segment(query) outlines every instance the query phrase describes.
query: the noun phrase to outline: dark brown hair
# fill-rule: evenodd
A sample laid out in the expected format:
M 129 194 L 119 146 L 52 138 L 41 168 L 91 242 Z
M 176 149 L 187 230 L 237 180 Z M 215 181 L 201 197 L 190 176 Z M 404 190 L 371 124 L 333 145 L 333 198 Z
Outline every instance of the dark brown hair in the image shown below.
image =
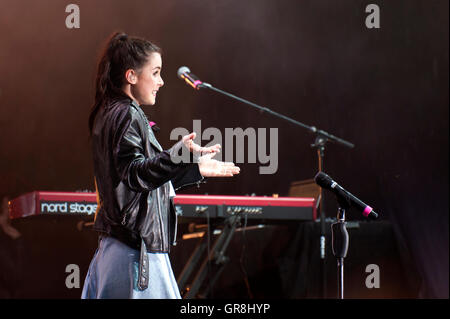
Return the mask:
M 122 90 L 125 77 L 125 73 L 128 69 L 132 69 L 139 71 L 144 65 L 151 53 L 155 52 L 162 54 L 161 49 L 157 46 L 149 41 L 138 37 L 132 37 L 120 32 L 116 32 L 109 37 L 101 56 L 98 66 L 95 84 L 95 98 L 89 118 L 89 129 L 92 135 L 92 131 L 96 115 L 109 99 L 117 97 L 127 97 Z

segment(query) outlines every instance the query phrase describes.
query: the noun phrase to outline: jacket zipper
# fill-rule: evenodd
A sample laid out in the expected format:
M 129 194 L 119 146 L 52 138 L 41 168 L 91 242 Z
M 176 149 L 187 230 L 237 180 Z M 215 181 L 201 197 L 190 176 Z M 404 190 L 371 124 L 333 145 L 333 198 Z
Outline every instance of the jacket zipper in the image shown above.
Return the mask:
M 193 185 L 197 185 L 197 188 L 199 188 L 201 183 L 207 183 L 204 181 L 205 179 L 203 176 L 202 179 L 196 182 L 183 185 L 175 189 L 175 191 L 178 191 L 179 189 L 187 187 Z
M 125 213 L 122 220 L 121 224 L 124 226 L 126 225 L 126 221 L 127 217 L 129 214 L 130 213 Z
M 157 199 L 156 197 L 157 203 L 158 212 L 160 223 L 161 221 L 160 226 L 161 237 L 162 247 L 164 247 L 164 231 L 162 227 L 163 220 L 162 218 L 160 204 L 160 189 L 158 188 L 156 189 L 157 195 Z
M 177 244 L 176 240 L 177 234 L 177 218 L 176 211 L 174 212 L 175 216 L 175 228 L 173 236 L 172 245 L 175 246 Z M 175 207 L 174 208 L 175 210 Z

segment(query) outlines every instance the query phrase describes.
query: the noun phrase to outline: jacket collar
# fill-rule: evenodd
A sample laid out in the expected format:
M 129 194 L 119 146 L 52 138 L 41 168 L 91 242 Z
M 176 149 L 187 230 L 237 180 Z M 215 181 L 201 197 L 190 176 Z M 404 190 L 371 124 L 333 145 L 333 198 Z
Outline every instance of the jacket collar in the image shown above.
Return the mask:
M 135 107 L 143 116 L 148 128 L 149 134 L 149 139 L 151 144 L 158 149 L 161 153 L 163 150 L 161 146 L 157 140 L 151 128 L 148 120 L 145 114 L 139 105 L 133 100 L 131 100 L 131 105 Z

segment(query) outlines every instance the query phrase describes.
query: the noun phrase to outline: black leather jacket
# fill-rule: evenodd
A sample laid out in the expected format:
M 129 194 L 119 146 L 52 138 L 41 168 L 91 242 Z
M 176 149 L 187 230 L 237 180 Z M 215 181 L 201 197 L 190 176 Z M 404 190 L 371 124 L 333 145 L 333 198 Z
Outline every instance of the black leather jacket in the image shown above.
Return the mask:
M 144 113 L 133 100 L 124 98 L 113 100 L 100 110 L 96 117 L 92 134 L 92 143 L 95 175 L 100 204 L 95 219 L 94 229 L 105 234 L 116 238 L 133 248 L 140 249 L 142 239 L 148 252 L 170 252 L 170 246 L 175 244 L 176 236 L 177 218 L 173 204 L 169 194 L 171 181 L 175 189 L 191 184 L 199 183 L 204 180 L 199 171 L 198 163 L 176 163 L 173 159 L 180 154 L 184 144 L 180 141 L 168 150 L 163 150 L 156 139 Z

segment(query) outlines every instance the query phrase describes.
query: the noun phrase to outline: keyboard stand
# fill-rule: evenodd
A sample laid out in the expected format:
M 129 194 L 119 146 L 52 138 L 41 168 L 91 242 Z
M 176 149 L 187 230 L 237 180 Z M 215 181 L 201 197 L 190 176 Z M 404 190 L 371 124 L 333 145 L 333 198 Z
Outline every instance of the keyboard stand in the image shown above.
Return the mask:
M 181 273 L 178 280 L 178 285 L 182 292 L 184 299 L 202 298 L 206 298 L 211 291 L 211 289 L 221 274 L 229 259 L 225 254 L 227 248 L 235 232 L 237 227 L 240 223 L 240 215 L 233 215 L 225 219 L 224 226 L 221 233 L 215 241 L 210 251 L 208 252 L 190 285 L 186 285 L 186 284 L 194 269 L 197 269 L 197 264 L 199 263 L 201 255 L 203 255 L 207 247 L 207 243 L 208 237 L 205 233 L 200 241 L 197 245 L 193 253 Z M 199 292 L 202 287 L 208 272 L 211 272 L 213 275 L 204 291 L 200 294 Z

